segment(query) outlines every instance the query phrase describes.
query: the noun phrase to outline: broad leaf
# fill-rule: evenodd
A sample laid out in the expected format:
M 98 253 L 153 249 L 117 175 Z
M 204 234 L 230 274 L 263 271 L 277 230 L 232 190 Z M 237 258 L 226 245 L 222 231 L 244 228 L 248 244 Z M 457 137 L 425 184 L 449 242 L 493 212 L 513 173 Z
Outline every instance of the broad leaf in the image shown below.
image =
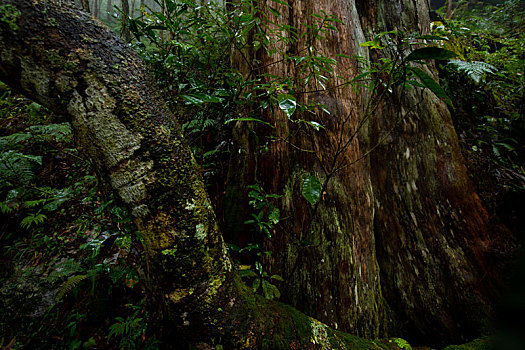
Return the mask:
M 284 111 L 289 119 L 292 116 L 296 109 L 296 99 L 292 96 L 288 94 L 281 94 L 277 96 L 277 98 L 280 109 Z
M 436 47 L 426 47 L 424 48 L 418 49 L 412 52 L 406 57 L 405 61 L 410 62 L 408 61 L 424 60 L 428 59 L 445 60 L 451 59 L 457 56 L 454 52 L 444 49 Z
M 443 89 L 432 77 L 419 68 L 415 67 L 410 67 L 410 69 L 420 80 L 423 85 L 432 91 L 435 95 L 441 99 L 450 106 L 453 107 L 452 102 Z
M 318 131 L 322 128 L 324 128 L 324 126 L 317 122 L 313 121 L 304 121 L 311 126 L 317 131 Z
M 307 201 L 313 205 L 319 200 L 321 193 L 322 185 L 318 179 L 314 176 L 308 176 L 304 181 L 302 185 L 302 195 Z

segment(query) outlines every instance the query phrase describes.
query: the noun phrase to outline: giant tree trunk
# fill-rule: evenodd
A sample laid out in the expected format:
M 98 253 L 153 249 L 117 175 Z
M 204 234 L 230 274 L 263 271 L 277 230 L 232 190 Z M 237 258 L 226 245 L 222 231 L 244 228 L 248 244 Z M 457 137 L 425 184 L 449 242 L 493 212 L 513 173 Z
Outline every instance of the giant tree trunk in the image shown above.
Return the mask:
M 67 7 L 60 1 L 20 0 L 0 0 L 0 10 L 9 11 L 9 21 L 0 21 L 0 79 L 36 101 L 62 115 L 71 122 L 79 148 L 93 161 L 99 177 L 111 188 L 130 209 L 144 239 L 148 272 L 154 292 L 149 297 L 150 304 L 162 305 L 168 332 L 175 333 L 174 338 L 197 342 L 219 341 L 228 348 L 257 348 L 280 349 L 299 348 L 332 349 L 377 348 L 376 342 L 364 340 L 338 332 L 288 306 L 257 297 L 241 283 L 233 270 L 200 176 L 190 150 L 184 143 L 179 126 L 167 108 L 141 59 L 123 42 L 83 12 Z M 386 342 L 382 347 L 397 348 L 396 342 Z
M 271 131 L 260 125 L 258 135 L 268 134 L 274 138 L 265 153 L 260 151 L 262 142 L 251 139 L 244 124 L 238 123 L 235 133 L 240 149 L 232 158 L 228 195 L 234 197 L 247 192 L 247 186 L 256 182 L 262 184 L 267 193 L 284 194 L 280 204 L 283 218 L 267 244 L 272 253 L 269 263 L 273 273 L 281 275 L 287 283 L 282 286 L 284 300 L 310 315 L 341 329 L 366 336 L 377 336 L 382 331 L 403 331 L 405 336 L 421 341 L 441 343 L 446 339 L 457 340 L 474 335 L 486 324 L 490 311 L 494 272 L 486 262 L 491 243 L 488 228 L 488 216 L 470 182 L 459 149 L 457 139 L 446 105 L 426 90 L 396 91 L 378 106 L 370 121 L 363 121 L 365 108 L 371 97 L 362 91 L 358 95 L 351 89 L 334 89 L 343 79 L 355 77 L 360 73 L 356 64 L 342 58 L 331 84 L 325 92 L 305 93 L 320 88 L 312 84 L 290 91 L 302 102 L 322 102 L 331 113 L 294 117 L 317 121 L 326 127 L 320 131 L 298 127 L 281 112 L 260 114 L 276 129 Z M 266 4 L 278 10 L 282 16 L 265 13 L 270 22 L 296 27 L 301 35 L 317 19 L 310 15 L 325 12 L 337 15 L 343 22 L 322 41 L 315 41 L 316 50 L 332 57 L 338 54 L 367 56 L 359 47 L 359 43 L 372 39 L 376 33 L 402 27 L 420 33 L 429 33 L 429 10 L 427 1 L 396 0 L 354 1 L 289 1 L 290 8 L 268 0 Z M 242 57 L 246 74 L 298 77 L 297 67 L 283 57 L 296 53 L 305 47 L 307 36 L 292 46 L 280 42 L 277 53 L 268 55 L 260 51 Z M 326 184 L 321 202 L 312 207 L 301 195 L 301 183 L 312 174 Z M 228 227 L 235 233 L 249 229 L 240 226 L 247 200 L 227 207 Z M 376 145 L 380 146 L 368 157 L 367 152 Z M 271 35 L 272 24 L 266 32 Z M 253 63 L 245 61 L 250 56 Z
M 342 89 L 336 87 L 357 74 L 357 63 L 349 59 L 342 59 L 333 76 L 327 91 L 323 91 L 321 85 L 313 81 L 292 91 L 299 103 L 322 103 L 330 113 L 319 113 L 314 116 L 306 115 L 297 117 L 320 123 L 326 128 L 319 131 L 309 127 L 296 127 L 283 112 L 266 113 L 263 118 L 273 125 L 276 141 L 269 144 L 269 152 L 259 152 L 260 145 L 246 139 L 249 134 L 241 131 L 246 125 L 240 124 L 235 134 L 241 139 L 239 143 L 250 148 L 234 153 L 231 169 L 235 173 L 244 167 L 242 183 L 229 183 L 233 190 L 238 191 L 255 182 L 259 182 L 268 193 L 284 194 L 281 203 L 282 219 L 267 245 L 272 253 L 269 263 L 273 272 L 282 276 L 286 282 L 282 287 L 285 300 L 310 315 L 314 315 L 334 327 L 364 336 L 379 336 L 384 316 L 373 230 L 373 194 L 368 159 L 356 162 L 368 149 L 367 137 L 362 129 L 360 117 L 365 109 L 366 96 L 352 94 L 350 87 Z M 292 6 L 277 5 L 272 1 L 266 1 L 266 6 L 276 8 L 283 16 L 267 13 L 269 24 L 268 35 L 279 25 L 290 25 L 297 28 L 299 35 L 307 32 L 306 25 L 321 24 L 312 14 L 321 14 L 322 10 L 346 20 L 344 24 L 337 23 L 338 32 L 329 31 L 326 40 L 319 41 L 308 35 L 292 45 L 278 44 L 278 53 L 270 56 L 260 51 L 252 56 L 257 62 L 246 68 L 260 75 L 286 76 L 300 78 L 299 68 L 284 59 L 284 55 L 299 55 L 309 45 L 328 57 L 334 57 L 338 54 L 355 55 L 367 55 L 358 44 L 366 40 L 359 25 L 359 17 L 353 2 L 325 1 L 290 2 Z M 301 185 L 306 178 L 313 176 L 325 184 L 323 198 L 314 207 L 301 196 Z M 259 136 L 269 132 L 265 127 L 260 127 Z M 349 165 L 344 171 L 336 171 L 337 167 Z M 241 208 L 229 208 L 234 213 L 239 213 Z M 226 218 L 239 219 L 227 213 Z M 237 205 L 246 207 L 245 202 Z
M 378 140 L 384 132 L 393 126 L 393 132 L 386 143 L 372 153 L 371 161 L 376 208 L 375 227 L 376 244 L 381 273 L 383 293 L 389 305 L 394 311 L 397 325 L 403 325 L 404 334 L 418 330 L 411 338 L 427 342 L 431 339 L 436 342 L 444 338 L 459 340 L 463 337 L 468 337 L 486 326 L 491 310 L 491 295 L 495 290 L 495 268 L 487 263 L 496 235 L 490 236 L 488 215 L 472 186 L 460 152 L 457 137 L 448 111 L 444 103 L 428 91 L 416 91 L 395 94 L 382 105 L 373 121 L 371 140 Z M 376 13 L 362 21 L 368 32 L 389 30 L 397 25 L 427 33 L 429 28 L 428 7 L 424 2 L 401 1 L 399 5 L 388 1 L 375 0 L 375 6 L 382 6 L 390 16 L 379 17 Z M 371 5 L 368 0 L 360 6 L 363 12 Z M 401 120 L 396 127 L 392 124 L 400 115 Z

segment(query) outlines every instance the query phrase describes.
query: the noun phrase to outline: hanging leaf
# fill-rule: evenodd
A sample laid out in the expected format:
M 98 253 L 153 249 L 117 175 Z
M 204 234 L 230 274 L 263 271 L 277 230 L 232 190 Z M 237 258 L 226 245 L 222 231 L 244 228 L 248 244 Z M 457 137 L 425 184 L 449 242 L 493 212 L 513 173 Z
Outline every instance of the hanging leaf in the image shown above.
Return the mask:
M 242 118 L 233 118 L 225 121 L 224 124 L 227 124 L 235 121 L 239 121 L 254 122 L 261 123 L 270 126 L 272 125 L 260 119 L 249 117 L 244 117 Z
M 311 126 L 317 131 L 318 131 L 322 128 L 323 128 L 325 127 L 321 124 L 317 122 L 313 121 L 304 121 Z
M 449 50 L 444 49 L 436 47 L 426 47 L 424 48 L 418 49 L 412 52 L 406 57 L 405 61 L 410 62 L 408 61 L 425 60 L 427 59 L 446 60 L 454 58 L 458 55 L 457 54 Z
M 443 89 L 432 77 L 419 68 L 415 67 L 410 67 L 410 70 L 419 78 L 421 82 L 424 86 L 432 91 L 435 95 L 441 99 L 450 106 L 453 107 L 452 102 Z
M 313 205 L 319 200 L 321 193 L 322 188 L 322 184 L 319 181 L 315 176 L 308 176 L 304 181 L 302 187 L 302 194 L 305 199 L 310 203 Z
M 296 109 L 296 99 L 292 96 L 288 94 L 281 94 L 277 96 L 277 98 L 280 109 L 284 111 L 289 119 L 292 116 Z
M 196 105 L 204 103 L 205 102 L 201 99 L 194 96 L 188 95 L 182 95 L 180 96 L 190 104 Z

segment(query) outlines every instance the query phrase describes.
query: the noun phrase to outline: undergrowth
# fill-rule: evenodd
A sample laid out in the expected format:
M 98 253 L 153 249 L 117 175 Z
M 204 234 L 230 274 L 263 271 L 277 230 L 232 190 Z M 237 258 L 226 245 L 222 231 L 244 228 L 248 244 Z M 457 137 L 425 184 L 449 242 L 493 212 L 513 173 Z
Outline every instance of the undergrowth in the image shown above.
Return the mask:
M 151 314 L 146 310 L 144 294 L 145 289 L 141 238 L 128 213 L 113 197 L 103 195 L 90 165 L 75 147 L 70 125 L 39 105 L 14 94 L 5 85 L 0 84 L 0 270 L 0 347 L 42 349 L 108 348 L 153 349 L 158 347 L 150 331 Z

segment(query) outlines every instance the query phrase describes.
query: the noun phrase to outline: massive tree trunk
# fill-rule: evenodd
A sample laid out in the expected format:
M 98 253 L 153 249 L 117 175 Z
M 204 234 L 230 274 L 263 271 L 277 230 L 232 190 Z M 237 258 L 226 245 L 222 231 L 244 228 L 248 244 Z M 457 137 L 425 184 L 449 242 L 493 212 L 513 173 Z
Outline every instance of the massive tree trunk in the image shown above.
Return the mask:
M 263 116 L 276 130 L 259 127 L 258 135 L 266 134 L 275 138 L 266 152 L 259 151 L 267 140 L 259 136 L 259 144 L 248 139 L 249 133 L 242 131 L 244 124 L 238 125 L 239 145 L 250 148 L 233 153 L 231 171 L 237 172 L 244 167 L 242 182 L 233 183 L 232 190 L 238 191 L 255 182 L 260 183 L 268 193 L 282 194 L 281 209 L 283 218 L 267 244 L 272 253 L 269 263 L 273 272 L 282 276 L 286 282 L 282 287 L 285 300 L 334 327 L 364 336 L 377 337 L 384 322 L 384 315 L 373 229 L 373 194 L 368 159 L 356 162 L 370 147 L 360 118 L 366 107 L 366 95 L 353 94 L 350 87 L 342 89 L 336 87 L 357 75 L 357 62 L 344 57 L 331 75 L 326 92 L 314 78 L 306 85 L 298 84 L 286 92 L 297 96 L 297 102 L 303 104 L 322 103 L 330 113 L 295 115 L 294 119 L 302 118 L 322 124 L 325 128 L 318 131 L 304 123 L 299 127 L 288 119 L 284 112 L 267 113 Z M 289 25 L 296 28 L 299 36 L 309 31 L 308 26 L 321 25 L 321 21 L 311 15 L 324 11 L 344 19 L 344 23 L 335 23 L 338 31 L 329 31 L 325 40 L 314 39 L 314 32 L 289 45 L 281 42 L 276 45 L 279 53 L 267 55 L 261 50 L 253 55 L 253 63 L 246 68 L 248 74 L 291 77 L 301 81 L 306 73 L 286 59 L 284 55 L 300 55 L 315 51 L 314 55 L 322 55 L 333 58 L 338 54 L 366 56 L 366 51 L 358 46 L 366 40 L 359 24 L 360 20 L 354 2 L 330 1 L 293 2 L 291 7 L 276 4 L 272 1 L 266 1 L 263 10 L 274 7 L 282 14 L 277 16 L 270 12 L 266 13 L 268 24 L 267 35 L 272 36 L 279 25 Z M 301 196 L 301 186 L 306 177 L 314 177 L 324 184 L 323 197 L 314 207 Z M 229 208 L 234 214 L 247 204 L 237 202 L 238 208 Z M 226 218 L 239 219 L 227 213 Z M 341 166 L 345 167 L 344 171 L 336 170 Z
M 93 161 L 100 178 L 111 188 L 130 209 L 144 238 L 148 273 L 154 292 L 150 297 L 150 303 L 163 306 L 168 332 L 175 333 L 174 338 L 195 342 L 214 340 L 230 348 L 262 348 L 277 349 L 300 348 L 377 348 L 377 342 L 364 340 L 338 332 L 284 304 L 268 301 L 255 295 L 241 283 L 233 270 L 200 176 L 190 150 L 184 143 L 179 126 L 167 108 L 141 59 L 123 42 L 83 12 L 67 7 L 60 1 L 18 0 L 0 0 L 0 9 L 8 15 L 0 23 L 0 79 L 45 106 L 61 114 L 71 122 L 79 148 Z M 395 341 L 382 344 L 386 348 L 397 348 Z
M 491 310 L 491 292 L 494 288 L 494 271 L 487 261 L 492 242 L 489 233 L 488 216 L 470 182 L 459 149 L 457 139 L 446 105 L 427 90 L 395 91 L 377 106 L 370 120 L 366 121 L 365 106 L 376 103 L 363 91 L 336 88 L 339 83 L 360 73 L 357 65 L 348 59 L 341 59 L 326 90 L 311 83 L 288 92 L 304 103 L 319 102 L 327 106 L 330 114 L 293 116 L 318 122 L 326 127 L 320 131 L 298 127 L 281 112 L 260 114 L 275 130 L 258 126 L 259 141 L 250 138 L 245 124 L 237 124 L 235 134 L 240 149 L 232 158 L 228 195 L 233 198 L 247 192 L 247 185 L 259 182 L 267 193 L 283 194 L 280 204 L 283 218 L 266 244 L 272 253 L 269 263 L 273 273 L 281 275 L 286 282 L 282 287 L 284 300 L 332 326 L 365 336 L 377 336 L 381 331 L 399 332 L 418 341 L 441 343 L 445 339 L 459 340 L 473 335 L 485 326 Z M 359 47 L 359 43 L 373 39 L 375 34 L 397 28 L 424 34 L 430 29 L 428 1 L 397 0 L 289 2 L 289 7 L 267 0 L 261 7 L 268 24 L 267 36 L 279 25 L 290 25 L 302 35 L 317 21 L 313 14 L 335 14 L 343 21 L 322 40 L 309 41 L 308 35 L 293 44 L 279 42 L 276 52 L 269 55 L 261 50 L 243 55 L 242 62 L 246 75 L 299 77 L 299 67 L 284 57 L 296 54 L 311 44 L 318 52 L 330 57 L 340 54 L 367 56 Z M 312 174 L 326 184 L 320 202 L 313 207 L 301 195 L 301 183 Z M 226 209 L 227 227 L 233 232 L 244 232 L 249 228 L 241 225 L 248 198 L 244 203 L 238 201 Z M 265 132 L 274 138 L 266 151 L 261 137 Z M 382 54 L 390 57 L 396 51 L 391 47 Z M 281 17 L 268 10 L 270 6 L 278 10 Z M 378 146 L 368 158 L 368 150 Z M 373 59 L 378 60 L 385 56 L 374 55 Z

